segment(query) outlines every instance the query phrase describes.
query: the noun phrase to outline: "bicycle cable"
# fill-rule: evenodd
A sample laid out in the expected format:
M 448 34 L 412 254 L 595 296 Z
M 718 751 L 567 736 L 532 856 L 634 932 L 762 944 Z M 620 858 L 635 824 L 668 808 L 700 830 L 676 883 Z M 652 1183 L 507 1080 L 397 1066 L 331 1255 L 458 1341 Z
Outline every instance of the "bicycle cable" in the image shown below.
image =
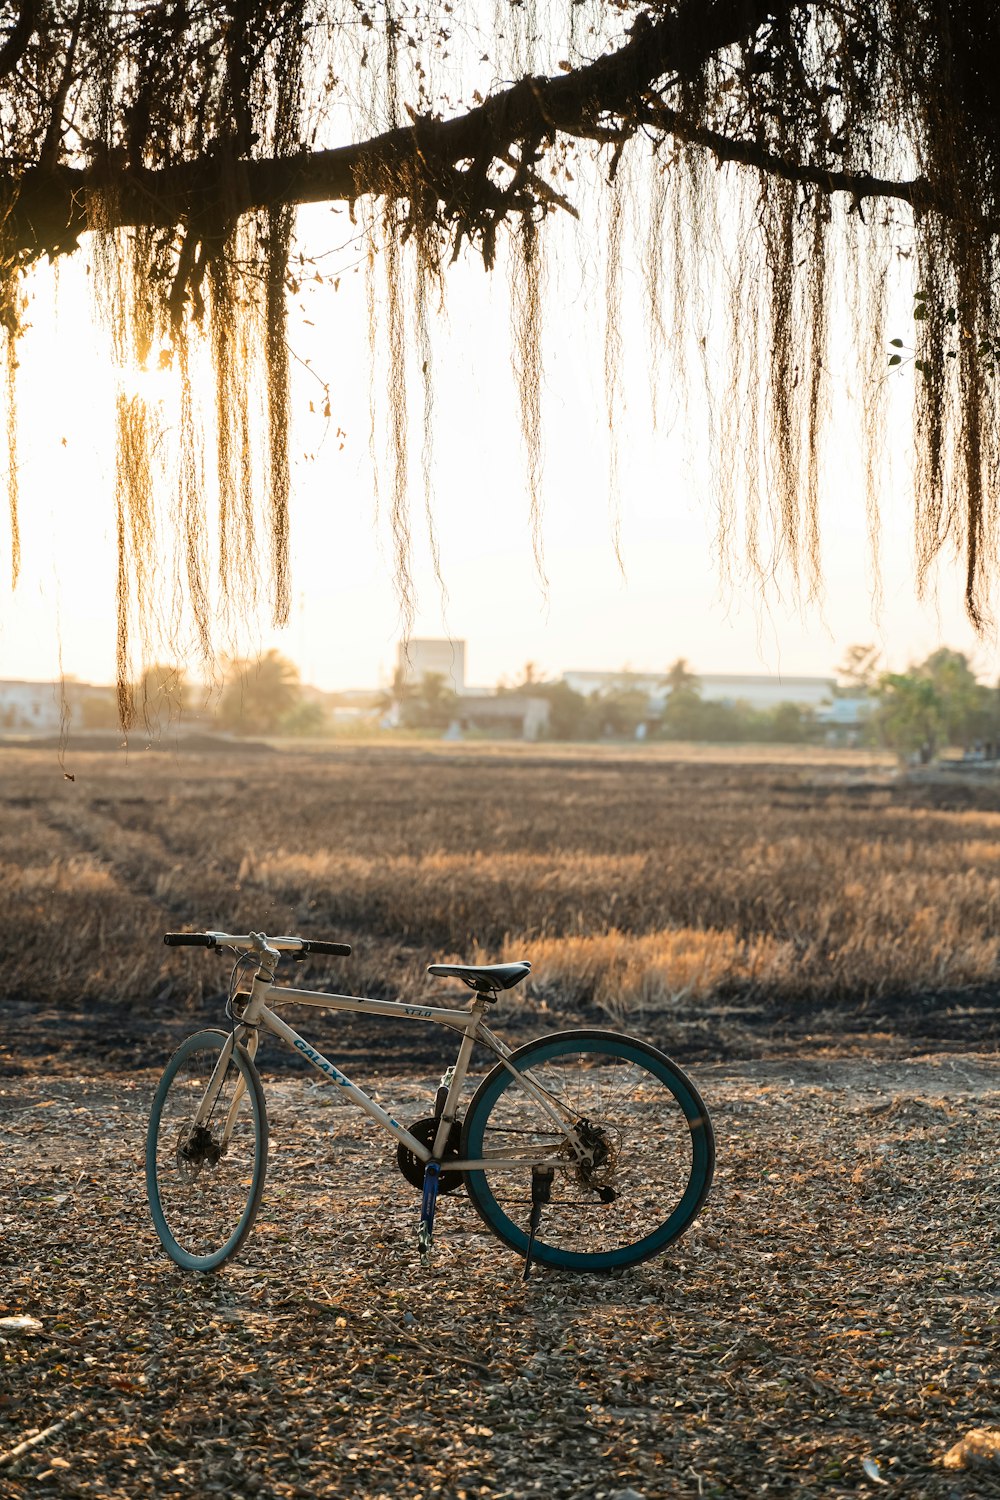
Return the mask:
M 233 967 L 230 978 L 225 1013 L 232 1024 L 231 1028 L 234 1042 L 237 1028 L 240 1024 L 250 1030 L 259 1031 L 259 1025 L 236 1016 L 234 1006 L 239 994 L 238 987 L 241 981 L 251 970 L 256 968 L 258 960 L 254 952 L 244 952 L 239 955 Z

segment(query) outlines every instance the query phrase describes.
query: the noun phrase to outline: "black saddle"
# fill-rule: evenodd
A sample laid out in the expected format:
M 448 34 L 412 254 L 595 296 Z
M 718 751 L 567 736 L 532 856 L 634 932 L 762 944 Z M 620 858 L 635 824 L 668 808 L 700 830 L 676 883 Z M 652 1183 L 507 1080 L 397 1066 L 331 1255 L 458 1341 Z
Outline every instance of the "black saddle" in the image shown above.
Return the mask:
M 428 966 L 427 972 L 436 976 L 457 978 L 481 994 L 510 989 L 526 978 L 531 968 L 530 961 L 519 961 L 514 963 L 480 966 L 437 964 Z

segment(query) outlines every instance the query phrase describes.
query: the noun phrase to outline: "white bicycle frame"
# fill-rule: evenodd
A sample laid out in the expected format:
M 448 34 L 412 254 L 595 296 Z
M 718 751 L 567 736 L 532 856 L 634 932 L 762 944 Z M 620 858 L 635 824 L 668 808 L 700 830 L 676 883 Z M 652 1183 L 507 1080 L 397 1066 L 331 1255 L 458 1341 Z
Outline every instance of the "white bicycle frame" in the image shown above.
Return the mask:
M 252 1057 L 256 1054 L 260 1030 L 273 1034 L 303 1056 L 315 1070 L 339 1087 L 343 1094 L 408 1148 L 420 1161 L 441 1160 L 454 1122 L 473 1049 L 479 1041 L 508 1069 L 517 1086 L 549 1116 L 562 1139 L 559 1147 L 514 1156 L 499 1152 L 475 1159 L 447 1158 L 448 1171 L 466 1171 L 565 1166 L 567 1145 L 574 1160 L 586 1155 L 571 1121 L 566 1119 L 549 1093 L 527 1073 L 510 1065 L 511 1050 L 484 1025 L 483 1014 L 491 1002 L 478 994 L 469 1007 L 433 1007 L 279 986 L 258 971 L 245 1007 L 237 1018 L 233 1038 L 243 1043 Z M 463 1034 L 456 1063 L 446 1073 L 447 1093 L 432 1147 L 425 1145 L 273 1011 L 271 1003 L 290 1003 L 355 1013 L 368 1013 L 436 1023 Z M 211 1115 L 232 1054 L 232 1041 L 225 1044 L 194 1121 L 196 1127 Z M 223 1150 L 228 1145 L 246 1086 L 241 1074 L 228 1114 L 222 1140 Z

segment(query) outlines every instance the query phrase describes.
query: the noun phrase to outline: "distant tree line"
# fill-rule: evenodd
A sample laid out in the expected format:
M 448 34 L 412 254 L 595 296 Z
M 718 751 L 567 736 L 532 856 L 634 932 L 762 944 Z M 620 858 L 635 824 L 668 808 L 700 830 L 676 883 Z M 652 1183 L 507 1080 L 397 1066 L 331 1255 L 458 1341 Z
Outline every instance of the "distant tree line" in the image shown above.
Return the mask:
M 823 731 L 809 711 L 789 702 L 767 709 L 757 709 L 746 703 L 703 699 L 699 681 L 682 657 L 671 666 L 660 685 L 669 692 L 662 709 L 652 708 L 649 694 L 623 674 L 620 680 L 585 696 L 564 681 L 544 682 L 527 678 L 507 691 L 544 698 L 549 704 L 549 736 L 560 740 L 633 739 L 637 737 L 718 742 L 799 742 L 822 737 Z
M 459 695 L 450 687 L 444 673 L 426 672 L 418 682 L 411 681 L 402 665 L 397 667 L 390 684 L 379 696 L 377 707 L 382 720 L 391 726 L 412 730 L 445 731 L 456 717 Z
M 876 704 L 870 722 L 870 734 L 874 741 L 894 751 L 901 759 L 929 763 L 948 747 L 993 760 L 1000 754 L 1000 683 L 988 685 L 978 681 L 965 655 L 942 647 L 904 673 L 880 673 L 867 687 Z
M 223 660 L 221 686 L 190 684 L 182 667 L 158 664 L 148 667 L 135 687 L 136 728 L 155 737 L 184 721 L 188 727 L 199 721 L 207 731 L 215 729 L 237 734 L 303 735 L 320 733 L 327 721 L 322 707 L 307 698 L 294 665 L 274 649 L 257 658 L 228 657 Z M 81 703 L 81 724 L 87 728 L 119 728 L 118 706 L 112 689 L 106 697 L 90 697 Z
M 661 708 L 652 707 L 650 696 L 625 673 L 615 682 L 590 694 L 580 694 L 563 680 L 545 681 L 529 662 L 516 683 L 501 683 L 497 694 L 543 698 L 549 706 L 547 736 L 553 740 L 651 739 L 721 743 L 823 743 L 834 733 L 829 722 L 810 708 L 789 701 L 759 709 L 744 701 L 705 699 L 700 681 L 681 657 L 668 668 L 659 685 L 666 695 Z M 852 743 L 889 749 L 905 761 L 929 763 L 949 748 L 991 759 L 1000 758 L 1000 687 L 979 682 L 966 655 L 943 647 L 903 673 L 880 672 L 876 648 L 852 645 L 839 669 L 833 698 L 854 700 L 857 716 L 848 731 Z M 273 649 L 259 658 L 226 658 L 221 686 L 215 689 L 189 684 L 182 668 L 160 664 L 148 668 L 134 690 L 140 727 L 154 736 L 183 720 L 235 734 L 317 735 L 329 727 L 321 704 L 310 700 L 294 665 Z M 372 723 L 419 733 L 441 734 L 460 716 L 461 700 L 441 674 L 427 673 L 415 683 L 399 668 L 375 704 Z M 118 715 L 113 689 L 106 698 L 90 696 L 80 703 L 78 724 L 88 728 L 118 728 Z
M 539 682 L 530 663 L 519 684 L 504 690 L 546 698 L 550 706 L 549 734 L 553 739 L 648 738 L 723 743 L 820 743 L 838 730 L 812 709 L 789 701 L 759 709 L 747 702 L 703 698 L 700 681 L 681 657 L 668 668 L 660 685 L 668 694 L 661 710 L 653 711 L 648 694 L 630 682 L 626 673 L 618 682 L 585 696 L 563 681 Z M 905 760 L 931 761 L 949 747 L 995 759 L 1000 753 L 1000 686 L 979 683 L 966 655 L 943 647 L 904 673 L 880 672 L 878 650 L 872 646 L 851 646 L 839 670 L 832 697 L 857 701 L 857 720 L 849 731 L 853 743 L 889 749 Z

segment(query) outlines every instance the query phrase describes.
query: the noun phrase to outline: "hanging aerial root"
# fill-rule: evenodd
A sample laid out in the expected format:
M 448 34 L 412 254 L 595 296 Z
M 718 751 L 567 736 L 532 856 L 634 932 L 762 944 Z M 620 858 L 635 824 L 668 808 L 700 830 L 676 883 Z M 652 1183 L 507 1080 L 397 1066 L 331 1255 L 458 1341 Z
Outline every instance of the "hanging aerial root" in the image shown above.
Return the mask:
M 8 331 L 6 343 L 6 417 L 8 472 L 7 485 L 11 557 L 10 574 L 12 591 L 16 588 L 20 572 L 21 558 L 18 461 L 16 373 L 17 365 L 15 336 Z
M 386 396 L 389 414 L 391 471 L 389 515 L 393 541 L 395 582 L 399 603 L 402 632 L 407 639 L 411 634 L 417 605 L 411 566 L 412 555 L 408 485 L 408 421 L 406 367 L 407 333 L 404 299 L 405 295 L 404 273 L 399 246 L 391 225 L 384 240 L 383 249 L 388 337 L 387 384 Z
M 290 610 L 289 513 L 290 479 L 288 457 L 288 437 L 290 410 L 288 352 L 285 327 L 285 282 L 292 225 L 290 210 L 270 215 L 270 226 L 266 289 L 266 355 L 268 422 L 268 509 L 273 590 L 272 622 L 279 628 L 287 624 Z
M 116 405 L 116 503 L 118 570 L 116 653 L 116 686 L 121 726 L 128 731 L 136 719 L 135 682 L 138 662 L 148 654 L 155 605 L 150 543 L 155 527 L 154 490 L 150 461 L 151 438 L 147 411 L 141 399 L 119 393 Z M 139 652 L 133 651 L 133 633 L 139 630 Z
M 619 473 L 618 418 L 624 404 L 622 380 L 621 291 L 621 264 L 624 211 L 622 181 L 616 174 L 608 189 L 610 196 L 605 266 L 604 347 L 604 391 L 609 453 L 609 498 L 612 522 L 612 543 L 619 570 L 624 580 L 625 570 L 622 549 L 622 521 Z
M 535 567 L 544 591 L 549 586 L 544 563 L 542 527 L 543 502 L 542 489 L 542 435 L 541 392 L 543 376 L 542 349 L 542 254 L 537 225 L 531 215 L 524 215 L 520 222 L 516 250 L 511 262 L 512 330 L 513 367 L 518 396 L 522 437 L 526 454 L 530 528 Z
M 416 335 L 423 401 L 421 460 L 425 518 L 435 578 L 439 589 L 443 608 L 447 607 L 448 593 L 442 570 L 439 540 L 434 515 L 434 398 L 433 351 L 430 330 L 430 298 L 432 287 L 443 293 L 435 243 L 428 229 L 421 228 L 414 235 L 416 258 L 416 294 L 415 305 Z

